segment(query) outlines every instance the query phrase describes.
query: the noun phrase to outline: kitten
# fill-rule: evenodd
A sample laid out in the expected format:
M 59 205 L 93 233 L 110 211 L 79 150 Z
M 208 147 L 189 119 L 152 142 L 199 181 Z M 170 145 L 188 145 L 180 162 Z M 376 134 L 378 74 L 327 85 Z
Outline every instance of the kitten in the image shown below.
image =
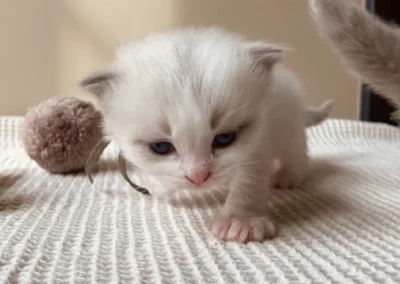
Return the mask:
M 92 75 L 80 83 L 84 88 L 99 97 L 104 116 L 104 133 L 119 146 L 127 160 L 136 165 L 136 175 L 150 177 L 152 182 L 139 185 L 147 187 L 153 195 L 170 194 L 176 190 L 185 189 L 199 190 L 215 187 L 229 187 L 228 197 L 212 227 L 213 233 L 223 240 L 244 242 L 251 241 L 260 241 L 274 236 L 276 231 L 268 210 L 269 191 L 272 162 L 274 158 L 280 158 L 282 166 L 271 182 L 280 187 L 295 187 L 299 185 L 307 173 L 308 160 L 305 127 L 315 125 L 326 119 L 332 107 L 332 102 L 327 102 L 319 108 L 305 108 L 301 101 L 302 90 L 296 78 L 280 64 L 283 54 L 282 47 L 262 42 L 248 42 L 238 35 L 217 28 L 187 29 L 152 35 L 142 41 L 129 44 L 118 51 L 116 60 L 110 69 Z
M 349 0 L 310 0 L 310 4 L 312 15 L 320 34 L 326 38 L 341 57 L 344 62 L 355 75 L 375 89 L 389 100 L 399 109 L 400 105 L 400 27 L 385 22 L 367 11 L 362 7 Z

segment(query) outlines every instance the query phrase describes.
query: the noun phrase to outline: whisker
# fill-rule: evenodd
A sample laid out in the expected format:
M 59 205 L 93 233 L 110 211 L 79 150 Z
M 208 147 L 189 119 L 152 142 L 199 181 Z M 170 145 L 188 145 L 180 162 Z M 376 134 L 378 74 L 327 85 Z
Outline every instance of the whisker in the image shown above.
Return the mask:
M 235 166 L 230 166 L 225 168 L 214 175 L 215 177 L 219 177 L 224 176 L 228 174 L 230 174 L 231 171 L 234 171 L 239 167 L 241 166 L 239 165 Z M 250 176 L 257 177 L 259 176 L 251 175 L 250 173 Z M 235 177 L 235 175 L 231 174 L 231 176 Z
M 236 191 L 235 194 L 241 198 L 246 200 L 248 203 L 250 200 L 250 199 L 248 195 L 243 192 L 245 191 L 240 189 Z

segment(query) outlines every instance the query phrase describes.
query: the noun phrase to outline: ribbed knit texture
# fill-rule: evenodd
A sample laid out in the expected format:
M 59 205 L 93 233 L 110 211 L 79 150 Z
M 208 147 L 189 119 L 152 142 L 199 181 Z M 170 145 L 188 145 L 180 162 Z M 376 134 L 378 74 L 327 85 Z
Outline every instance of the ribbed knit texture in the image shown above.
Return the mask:
M 400 283 L 400 130 L 386 125 L 336 120 L 332 120 L 310 130 L 310 150 L 314 159 L 313 172 L 302 188 L 294 190 L 275 190 L 271 197 L 279 227 L 279 234 L 275 239 L 261 243 L 239 244 L 218 242 L 209 232 L 211 217 L 217 207 L 206 207 L 207 203 L 220 202 L 223 197 L 219 194 L 196 197 L 194 209 L 175 207 L 136 192 L 130 188 L 116 170 L 116 149 L 108 149 L 95 176 L 95 183 L 91 185 L 84 174 L 63 176 L 48 174 L 27 157 L 19 141 L 18 132 L 22 118 L 0 117 L 0 283 L 253 283 Z

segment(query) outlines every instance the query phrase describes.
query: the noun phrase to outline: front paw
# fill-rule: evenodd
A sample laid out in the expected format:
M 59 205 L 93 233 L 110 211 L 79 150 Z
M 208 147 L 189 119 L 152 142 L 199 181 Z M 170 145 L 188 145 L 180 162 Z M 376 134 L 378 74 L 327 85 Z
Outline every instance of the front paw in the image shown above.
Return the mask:
M 260 217 L 237 218 L 235 217 L 220 217 L 216 219 L 213 225 L 212 229 L 212 233 L 219 238 L 225 241 L 229 241 L 245 243 L 253 241 L 261 242 L 267 239 L 271 239 L 275 236 L 276 232 L 275 226 L 271 219 L 267 216 L 262 216 Z

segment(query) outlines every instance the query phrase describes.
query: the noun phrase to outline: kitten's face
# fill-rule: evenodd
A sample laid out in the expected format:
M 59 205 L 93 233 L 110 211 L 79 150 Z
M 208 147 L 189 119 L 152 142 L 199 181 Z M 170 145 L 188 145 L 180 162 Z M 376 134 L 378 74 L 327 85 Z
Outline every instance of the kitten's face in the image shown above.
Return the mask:
M 116 77 L 109 86 L 107 94 L 102 95 L 102 105 L 105 117 L 105 133 L 119 145 L 126 158 L 142 171 L 156 177 L 168 190 L 191 189 L 199 189 L 223 186 L 233 178 L 240 166 L 252 162 L 251 154 L 261 141 L 264 124 L 262 118 L 262 108 L 267 98 L 268 68 L 260 63 L 242 42 L 238 42 L 237 38 L 199 34 L 186 33 L 173 39 L 161 36 L 123 51 L 118 60 Z

